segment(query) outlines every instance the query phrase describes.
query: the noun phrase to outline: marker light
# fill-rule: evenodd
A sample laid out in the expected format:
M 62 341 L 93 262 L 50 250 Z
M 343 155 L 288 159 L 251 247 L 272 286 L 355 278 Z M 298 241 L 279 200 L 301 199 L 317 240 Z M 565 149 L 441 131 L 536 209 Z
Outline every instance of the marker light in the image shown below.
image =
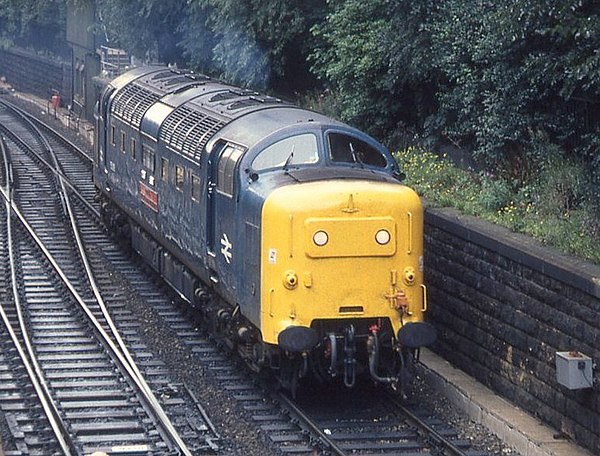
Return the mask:
M 317 231 L 313 236 L 313 242 L 318 246 L 324 246 L 328 241 L 328 234 L 324 231 Z
M 389 243 L 391 239 L 391 235 L 390 234 L 387 230 L 383 229 L 381 229 L 376 233 L 375 238 L 378 244 L 383 245 L 385 245 Z

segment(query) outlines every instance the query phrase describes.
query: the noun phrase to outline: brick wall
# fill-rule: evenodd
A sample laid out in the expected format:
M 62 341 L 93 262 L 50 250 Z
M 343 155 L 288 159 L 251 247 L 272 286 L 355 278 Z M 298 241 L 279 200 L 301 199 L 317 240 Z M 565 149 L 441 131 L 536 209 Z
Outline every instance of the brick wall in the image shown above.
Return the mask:
M 598 389 L 570 391 L 556 382 L 555 351 L 577 350 L 600 361 L 600 268 L 545 248 L 529 238 L 448 209 L 428 209 L 426 215 L 426 276 L 431 304 L 428 319 L 437 326 L 440 336 L 434 350 L 460 368 L 515 403 L 593 451 L 600 451 L 600 395 Z
M 49 99 L 53 89 L 60 91 L 62 102 L 71 100 L 71 65 L 56 59 L 40 56 L 32 52 L 16 48 L 5 50 L 0 49 L 0 76 L 4 76 L 9 84 L 15 89 L 22 92 L 30 93 L 45 99 Z

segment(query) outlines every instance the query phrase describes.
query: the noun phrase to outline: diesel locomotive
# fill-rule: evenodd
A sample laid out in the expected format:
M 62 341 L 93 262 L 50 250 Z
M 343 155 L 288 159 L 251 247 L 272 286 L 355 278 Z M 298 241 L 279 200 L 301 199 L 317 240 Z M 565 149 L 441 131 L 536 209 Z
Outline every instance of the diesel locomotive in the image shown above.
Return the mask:
M 435 341 L 435 328 L 422 320 L 427 309 L 426 287 L 423 283 L 423 209 L 418 195 L 400 182 L 402 175 L 390 152 L 363 132 L 325 116 L 269 96 L 232 86 L 190 71 L 152 66 L 133 69 L 108 84 L 97 102 L 94 178 L 107 228 L 130 242 L 133 247 L 180 295 L 200 310 L 215 333 L 240 353 L 253 370 L 270 369 L 285 387 L 294 389 L 299 379 L 311 373 L 317 379 L 338 381 L 351 388 L 362 375 L 392 386 L 404 383 L 420 348 Z

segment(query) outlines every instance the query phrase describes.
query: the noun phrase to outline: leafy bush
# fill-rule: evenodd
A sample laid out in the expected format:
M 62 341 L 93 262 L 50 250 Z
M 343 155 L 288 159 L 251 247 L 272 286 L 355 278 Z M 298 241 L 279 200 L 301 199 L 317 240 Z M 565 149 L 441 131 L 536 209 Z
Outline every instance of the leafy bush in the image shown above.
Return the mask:
M 435 207 L 453 206 L 468 213 L 473 213 L 472 209 L 476 204 L 479 185 L 469 172 L 455 167 L 444 157 L 440 158 L 435 154 L 428 152 L 416 147 L 411 147 L 396 153 L 395 157 L 401 168 L 407 174 L 406 183 L 421 195 L 427 198 L 429 205 Z
M 484 174 L 481 180 L 481 191 L 477 200 L 478 204 L 488 211 L 499 211 L 503 208 L 508 206 L 512 201 L 512 192 L 509 184 L 505 180 L 494 178 L 489 174 Z
M 573 159 L 568 160 L 556 149 L 549 149 L 545 158 L 541 163 L 536 178 L 525 184 L 487 173 L 478 173 L 471 170 L 458 169 L 448 158 L 413 147 L 395 153 L 395 158 L 407 176 L 406 184 L 412 187 L 427 200 L 429 207 L 454 207 L 467 214 L 474 215 L 516 231 L 531 235 L 545 244 L 600 264 L 600 221 L 596 215 L 598 205 L 596 195 L 589 190 L 594 188 L 593 182 L 586 177 L 585 166 Z

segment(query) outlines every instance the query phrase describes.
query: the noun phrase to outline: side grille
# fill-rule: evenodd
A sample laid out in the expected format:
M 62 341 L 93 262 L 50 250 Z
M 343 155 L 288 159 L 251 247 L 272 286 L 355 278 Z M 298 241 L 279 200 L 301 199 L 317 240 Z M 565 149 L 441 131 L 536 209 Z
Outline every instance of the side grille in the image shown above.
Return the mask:
M 141 120 L 148 108 L 160 98 L 159 95 L 143 87 L 134 83 L 128 85 L 116 95 L 111 107 L 112 113 L 138 128 L 140 127 Z
M 183 106 L 172 112 L 165 120 L 161 127 L 159 135 L 159 139 L 167 144 L 174 149 L 197 161 L 200 161 L 202 152 L 206 144 L 213 135 L 219 130 L 225 126 L 225 123 L 218 119 Z

